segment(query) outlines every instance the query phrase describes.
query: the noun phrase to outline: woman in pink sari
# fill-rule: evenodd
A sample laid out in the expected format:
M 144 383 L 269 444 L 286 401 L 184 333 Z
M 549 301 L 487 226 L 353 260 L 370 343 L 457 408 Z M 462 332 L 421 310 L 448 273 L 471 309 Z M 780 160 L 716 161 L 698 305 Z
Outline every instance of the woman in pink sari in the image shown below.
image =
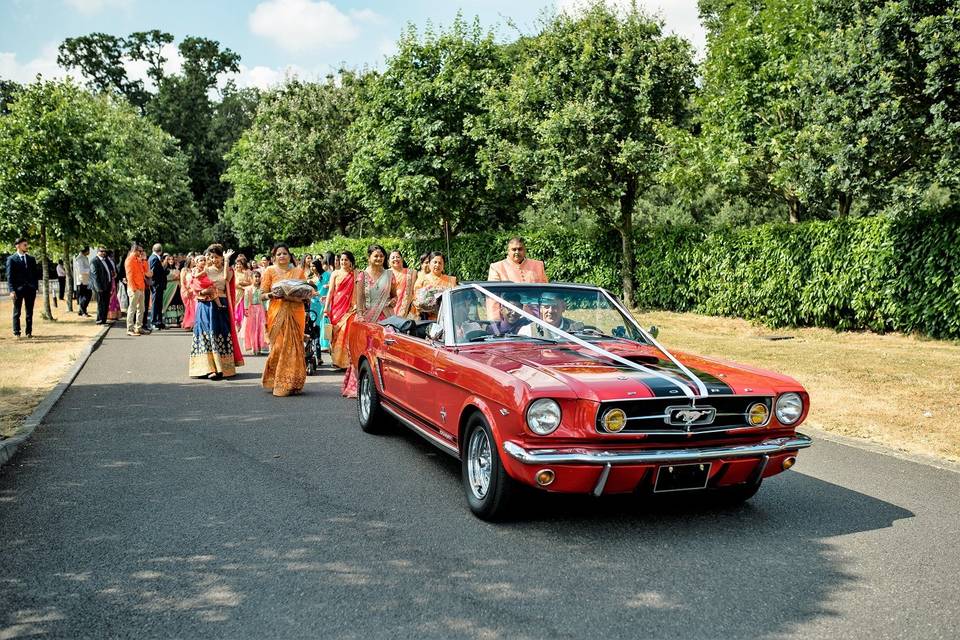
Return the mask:
M 186 330 L 192 331 L 194 325 L 195 319 L 197 300 L 192 288 L 193 272 L 197 265 L 195 255 L 192 252 L 187 255 L 184 266 L 180 272 L 181 293 L 185 309 L 181 327 Z
M 368 267 L 355 275 L 356 314 L 353 321 L 376 322 L 385 319 L 395 306 L 395 294 L 396 288 L 392 270 L 383 268 L 386 257 L 386 251 L 381 245 L 373 244 L 368 247 Z M 357 397 L 357 373 L 348 357 L 348 365 L 342 387 L 342 395 L 346 397 Z
M 395 303 L 392 309 L 392 315 L 407 317 L 413 297 L 414 284 L 417 276 L 417 270 L 407 267 L 399 250 L 395 250 L 390 253 L 389 260 L 390 271 L 394 281 L 394 293 Z

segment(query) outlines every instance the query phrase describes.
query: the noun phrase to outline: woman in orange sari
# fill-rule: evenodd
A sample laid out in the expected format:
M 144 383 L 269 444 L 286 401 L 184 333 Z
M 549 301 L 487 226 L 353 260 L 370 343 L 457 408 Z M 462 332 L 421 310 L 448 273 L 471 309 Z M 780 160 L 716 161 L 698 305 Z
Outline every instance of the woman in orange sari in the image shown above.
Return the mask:
M 431 290 L 435 292 L 457 286 L 457 281 L 455 277 L 444 274 L 445 261 L 443 253 L 439 251 L 433 251 L 429 256 L 429 273 L 420 273 L 414 286 L 414 300 L 420 290 Z M 414 312 L 416 317 L 422 320 L 437 320 L 437 310 L 420 310 L 414 304 Z
M 270 300 L 267 315 L 267 332 L 269 337 L 270 349 L 262 376 L 262 386 L 272 391 L 274 396 L 282 397 L 301 393 L 306 382 L 306 368 L 303 342 L 305 327 L 305 310 L 303 302 L 274 297 L 271 291 L 274 284 L 283 280 L 306 280 L 302 269 L 291 264 L 291 254 L 287 245 L 282 243 L 274 246 L 271 252 L 273 264 L 265 269 L 261 281 L 262 298 Z
M 405 317 L 409 311 L 413 295 L 414 285 L 418 274 L 415 269 L 407 268 L 399 250 L 392 250 L 389 257 L 389 266 L 394 282 L 396 302 L 391 313 L 396 316 Z
M 326 306 L 332 329 L 332 335 L 330 347 L 331 358 L 334 366 L 341 369 L 348 369 L 350 365 L 346 339 L 350 323 L 356 310 L 355 287 L 355 259 L 353 253 L 345 250 L 340 256 L 340 268 L 332 276 L 330 286 L 329 301 Z

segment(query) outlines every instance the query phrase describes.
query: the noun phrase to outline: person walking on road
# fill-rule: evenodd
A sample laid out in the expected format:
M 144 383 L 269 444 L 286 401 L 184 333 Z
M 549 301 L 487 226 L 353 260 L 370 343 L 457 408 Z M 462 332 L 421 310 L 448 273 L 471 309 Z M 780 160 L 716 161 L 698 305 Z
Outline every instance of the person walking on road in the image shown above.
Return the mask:
M 151 324 L 154 329 L 161 330 L 166 328 L 163 320 L 164 308 L 163 300 L 167 282 L 167 273 L 162 244 L 157 243 L 152 246 L 152 252 L 148 264 L 149 269 L 152 273 L 150 306 L 151 310 Z
M 106 323 L 109 308 L 112 278 L 106 256 L 107 251 L 105 247 L 99 246 L 96 255 L 90 260 L 90 287 L 96 298 L 97 310 L 96 324 L 101 325 Z
M 140 245 L 133 244 L 124 263 L 125 273 L 127 281 L 128 302 L 127 321 L 127 334 L 133 336 L 142 336 L 144 317 L 145 273 L 140 256 L 143 250 Z
M 77 294 L 78 306 L 78 315 L 82 317 L 90 317 L 87 308 L 91 298 L 91 291 L 89 287 L 90 273 L 89 247 L 84 247 L 77 255 L 74 259 L 74 275 Z
M 26 338 L 32 338 L 33 318 L 33 312 L 38 286 L 38 271 L 36 259 L 27 253 L 28 249 L 28 241 L 23 238 L 18 238 L 15 244 L 17 250 L 6 259 L 6 271 L 10 294 L 13 299 L 13 310 L 12 325 L 14 336 L 21 337 L 21 313 L 24 306 L 26 311 L 25 326 Z

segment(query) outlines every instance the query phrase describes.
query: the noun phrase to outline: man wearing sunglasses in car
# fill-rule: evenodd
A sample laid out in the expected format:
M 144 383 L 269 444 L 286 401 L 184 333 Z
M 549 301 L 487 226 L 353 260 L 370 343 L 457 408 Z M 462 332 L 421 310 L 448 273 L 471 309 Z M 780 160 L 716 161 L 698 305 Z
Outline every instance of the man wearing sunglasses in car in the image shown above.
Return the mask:
M 560 329 L 567 332 L 574 332 L 582 330 L 584 325 L 579 322 L 565 318 L 563 314 L 566 308 L 564 298 L 555 292 L 545 292 L 540 296 L 539 310 L 541 320 L 546 324 Z M 530 337 L 550 337 L 552 333 L 538 324 L 532 323 L 523 327 L 518 331 L 518 335 Z

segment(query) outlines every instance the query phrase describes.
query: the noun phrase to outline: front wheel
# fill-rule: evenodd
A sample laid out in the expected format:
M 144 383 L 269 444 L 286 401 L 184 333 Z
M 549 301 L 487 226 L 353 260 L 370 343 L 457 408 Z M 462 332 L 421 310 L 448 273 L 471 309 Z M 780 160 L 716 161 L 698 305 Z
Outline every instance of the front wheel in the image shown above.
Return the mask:
M 358 389 L 357 396 L 358 418 L 361 429 L 366 433 L 381 433 L 387 417 L 382 407 L 378 391 L 369 364 L 365 361 L 360 365 L 358 376 Z
M 462 461 L 462 478 L 469 507 L 474 514 L 484 520 L 500 520 L 507 516 L 516 500 L 519 489 L 516 482 L 508 475 L 499 456 L 494 438 L 488 424 L 481 414 L 477 413 L 472 416 L 468 422 L 465 434 L 466 440 Z
M 751 482 L 751 483 L 718 488 L 710 490 L 711 498 L 712 503 L 722 507 L 735 507 L 744 503 L 754 496 L 760 490 L 761 482 Z

